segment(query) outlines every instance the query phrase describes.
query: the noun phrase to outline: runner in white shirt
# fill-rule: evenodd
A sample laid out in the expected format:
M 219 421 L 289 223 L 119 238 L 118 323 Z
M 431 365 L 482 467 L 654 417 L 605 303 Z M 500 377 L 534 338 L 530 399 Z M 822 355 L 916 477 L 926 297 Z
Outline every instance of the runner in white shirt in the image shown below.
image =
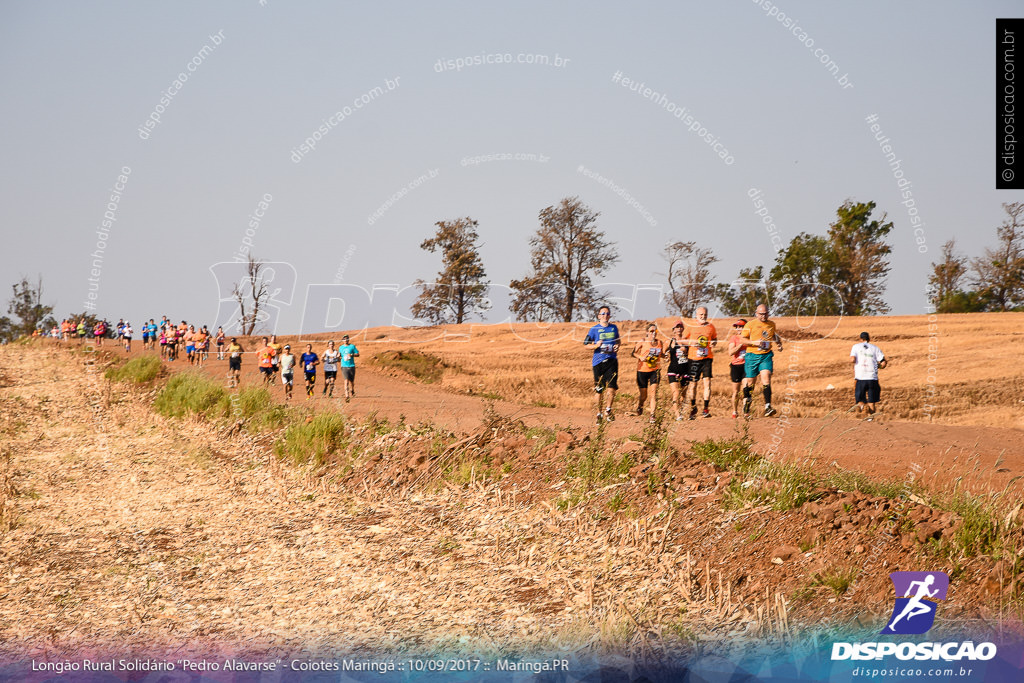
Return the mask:
M 322 394 L 327 395 L 330 399 L 333 395 L 333 389 L 336 381 L 338 366 L 341 360 L 341 353 L 335 347 L 335 343 L 333 340 L 328 342 L 328 346 L 322 355 L 323 366 L 325 378 L 325 383 Z
M 872 421 L 875 411 L 875 405 L 880 399 L 880 386 L 878 380 L 878 370 L 886 367 L 887 363 L 883 353 L 879 347 L 870 343 L 870 337 L 868 332 L 861 332 L 860 337 L 861 341 L 852 347 L 850 356 L 855 372 L 855 399 L 858 412 L 863 412 L 865 405 L 867 409 L 866 421 Z

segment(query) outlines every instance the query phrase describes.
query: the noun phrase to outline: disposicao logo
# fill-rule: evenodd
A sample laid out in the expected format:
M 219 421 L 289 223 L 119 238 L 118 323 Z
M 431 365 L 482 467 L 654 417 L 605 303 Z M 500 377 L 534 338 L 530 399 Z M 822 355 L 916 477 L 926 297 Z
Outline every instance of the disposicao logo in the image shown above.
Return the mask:
M 889 575 L 897 596 L 891 617 L 880 635 L 916 635 L 926 633 L 934 624 L 937 603 L 946 599 L 950 580 L 946 573 L 937 572 L 894 572 Z M 984 661 L 992 659 L 997 653 L 996 645 L 990 642 L 976 643 L 970 641 L 958 642 L 835 642 L 832 647 L 831 660 L 880 660 L 891 655 L 902 660 Z
M 908 635 L 925 633 L 933 626 L 937 603 L 946 599 L 949 585 L 949 576 L 943 572 L 919 572 L 907 571 L 890 573 L 890 577 L 897 596 L 891 618 L 880 634 L 895 634 Z

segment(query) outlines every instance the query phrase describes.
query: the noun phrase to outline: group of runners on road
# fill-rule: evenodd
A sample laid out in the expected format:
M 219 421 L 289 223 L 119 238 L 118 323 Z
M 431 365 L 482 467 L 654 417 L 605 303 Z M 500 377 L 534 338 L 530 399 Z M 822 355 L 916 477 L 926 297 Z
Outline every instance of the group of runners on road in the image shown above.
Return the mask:
M 356 346 L 351 344 L 349 335 L 343 335 L 341 347 L 336 348 L 333 340 L 328 342 L 327 346 L 319 355 L 314 351 L 312 343 L 307 343 L 304 352 L 298 356 L 292 353 L 290 344 L 280 344 L 275 335 L 262 338 L 262 345 L 256 352 L 257 363 L 265 385 L 272 386 L 279 374 L 284 388 L 286 400 L 291 400 L 294 384 L 295 367 L 300 367 L 304 375 L 307 400 L 312 400 L 315 395 L 317 369 L 322 363 L 324 375 L 324 384 L 321 394 L 332 399 L 339 368 L 342 374 L 344 397 L 347 403 L 355 396 L 355 359 L 360 355 Z M 229 367 L 236 383 L 240 370 L 243 349 L 233 337 L 229 350 Z
M 307 400 L 313 399 L 318 367 L 323 365 L 324 381 L 322 395 L 332 398 L 338 371 L 342 372 L 344 395 L 347 402 L 355 396 L 355 360 L 360 352 L 350 341 L 349 335 L 342 336 L 342 346 L 335 348 L 335 341 L 329 341 L 326 348 L 318 355 L 311 344 L 306 344 L 306 351 L 298 357 L 292 354 L 290 345 L 278 343 L 276 335 L 262 338 L 262 345 L 255 352 L 259 368 L 265 385 L 272 385 L 280 374 L 287 401 L 292 398 L 295 365 L 301 366 L 305 379 Z M 144 350 L 155 350 L 158 345 L 161 359 L 170 363 L 178 360 L 182 353 L 189 364 L 202 368 L 208 360 L 211 346 L 215 346 L 218 361 L 228 360 L 228 385 L 233 388 L 239 386 L 243 355 L 247 352 L 236 337 L 227 338 L 221 326 L 213 335 L 204 324 L 198 328 L 184 320 L 175 326 L 165 315 L 158 324 L 153 318 L 143 323 L 140 330 Z M 91 336 L 97 346 L 102 346 L 102 340 L 113 331 L 104 320 L 99 320 L 92 326 L 91 335 L 84 319 L 76 323 L 68 319 L 54 327 L 47 336 L 63 341 L 78 340 L 83 343 Z M 126 352 L 131 352 L 131 342 L 135 332 L 131 325 L 122 319 L 117 324 L 116 331 L 118 342 L 123 344 Z
M 667 363 L 666 374 L 671 392 L 671 403 L 677 421 L 687 419 L 683 412 L 684 400 L 689 399 L 688 419 L 693 420 L 698 416 L 697 391 L 700 386 L 703 419 L 711 417 L 710 406 L 714 351 L 719 341 L 716 328 L 708 319 L 708 309 L 702 306 L 697 308 L 693 320 L 681 320 L 674 325 L 671 338 L 663 342 L 654 323 L 647 325 L 644 338 L 633 345 L 630 356 L 637 360 L 636 377 L 638 396 L 635 414 L 641 418 L 649 406 L 650 422 L 656 422 L 657 390 L 660 384 L 662 366 Z M 732 391 L 732 418 L 749 417 L 752 409 L 754 384 L 759 380 L 761 384 L 765 418 L 778 414 L 772 404 L 772 378 L 774 352 L 783 352 L 783 344 L 766 305 L 757 305 L 754 320 L 737 319 L 732 325 L 731 333 L 727 340 Z M 619 330 L 611 320 L 611 308 L 603 305 L 598 312 L 598 321 L 588 332 L 583 342 L 585 346 L 593 347 L 592 368 L 597 405 L 597 424 L 615 420 L 613 405 L 619 378 L 618 355 L 623 342 Z M 869 342 L 869 333 L 863 332 L 851 351 L 856 380 L 855 397 L 857 410 L 867 410 L 867 420 L 872 420 L 880 394 L 877 372 L 887 363 L 880 349 Z
M 717 328 L 709 321 L 707 307 L 697 307 L 693 319 L 677 321 L 668 340 L 660 338 L 656 324 L 647 324 L 644 338 L 633 345 L 630 356 L 636 360 L 637 404 L 634 413 L 641 418 L 648 409 L 650 422 L 655 422 L 663 365 L 670 389 L 670 402 L 677 420 L 711 417 L 710 406 L 714 353 L 719 341 Z M 772 405 L 772 380 L 774 351 L 783 352 L 783 344 L 765 304 L 757 305 L 754 320 L 736 319 L 726 340 L 730 371 L 732 418 L 751 416 L 754 385 L 760 380 L 765 418 L 778 413 Z M 355 360 L 360 353 L 345 334 L 339 347 L 331 340 L 319 355 L 309 343 L 301 355 L 293 355 L 290 344 L 280 344 L 275 334 L 264 338 L 255 353 L 264 384 L 271 387 L 280 375 L 286 400 L 292 399 L 296 366 L 304 375 L 307 400 L 314 399 L 317 371 L 322 364 L 324 380 L 321 395 L 331 398 L 340 368 L 346 403 L 355 397 Z M 227 359 L 229 387 L 238 387 L 244 350 L 237 337 L 227 338 L 222 327 L 213 335 L 204 324 L 198 328 L 183 321 L 175 326 L 165 315 L 158 324 L 152 317 L 139 328 L 144 349 L 151 350 L 159 345 L 161 358 L 173 363 L 183 352 L 188 363 L 202 368 L 208 360 L 211 345 L 216 346 L 217 360 Z M 588 331 L 583 345 L 593 347 L 592 367 L 598 424 L 615 420 L 613 405 L 618 386 L 619 369 L 618 356 L 623 342 L 617 325 L 611 322 L 611 307 L 601 306 L 596 324 Z M 855 374 L 855 410 L 866 414 L 865 420 L 872 421 L 881 395 L 877 372 L 889 363 L 879 347 L 871 343 L 869 332 L 862 332 L 849 353 Z M 91 336 L 99 346 L 104 338 L 115 336 L 129 353 L 135 329 L 123 319 L 114 327 L 99 319 L 90 330 L 85 321 L 65 320 L 53 327 L 48 335 L 58 340 L 85 340 Z M 689 400 L 689 414 L 684 414 L 685 400 Z M 698 409 L 698 388 L 702 405 Z

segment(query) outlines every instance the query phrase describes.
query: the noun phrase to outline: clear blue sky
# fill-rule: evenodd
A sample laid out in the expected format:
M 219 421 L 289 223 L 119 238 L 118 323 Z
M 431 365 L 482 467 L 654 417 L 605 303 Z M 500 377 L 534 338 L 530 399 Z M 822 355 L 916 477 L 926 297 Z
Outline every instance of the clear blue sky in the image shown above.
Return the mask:
M 0 195 L 1 285 L 39 273 L 58 317 L 81 309 L 91 289 L 99 312 L 113 319 L 168 316 L 211 324 L 222 295 L 209 268 L 233 257 L 264 194 L 272 198 L 250 239 L 259 258 L 292 264 L 296 279 L 291 301 L 280 304 L 279 331 L 298 329 L 311 284 L 406 285 L 437 272 L 440 258 L 417 248 L 438 220 L 468 215 L 479 221 L 484 265 L 496 285 L 524 275 L 539 210 L 573 194 L 601 213 L 600 224 L 623 258 L 602 280 L 631 284 L 664 283 L 661 247 L 670 240 L 694 240 L 717 253 L 716 277 L 731 280 L 742 267 L 772 264 L 775 251 L 747 193 L 757 187 L 784 243 L 802 231 L 823 233 L 843 200 L 875 201 L 896 225 L 887 298 L 895 314 L 923 313 L 926 278 L 943 242 L 953 236 L 971 257 L 994 242 L 1003 202 L 1024 200 L 1024 193 L 994 190 L 994 18 L 1019 14 L 1020 3 L 882 2 L 847 3 L 781 2 L 778 8 L 750 0 L 709 3 L 516 2 L 348 3 L 256 1 L 227 3 L 7 2 L 0 5 L 0 158 L 5 169 Z M 865 118 L 873 113 L 896 153 L 924 223 L 925 254 L 920 253 L 898 186 Z M 734 160 L 730 165 L 664 106 L 613 81 L 615 72 L 649 87 L 694 117 Z M 122 167 L 131 168 L 106 238 L 98 277 L 91 274 L 100 226 Z M 542 54 L 563 64 L 496 63 L 444 69 L 447 60 L 508 54 L 514 61 Z M 578 169 L 582 166 L 629 192 L 648 215 Z M 322 125 L 329 131 L 296 164 L 293 152 Z M 534 160 L 498 159 L 470 165 L 473 156 L 535 154 Z M 159 120 L 143 140 L 138 130 L 160 104 Z M 173 82 L 194 58 L 199 60 L 180 87 Z M 839 67 L 835 76 L 818 59 L 823 53 Z M 324 122 L 349 106 L 345 119 Z M 360 108 L 354 102 L 380 85 Z M 796 20 L 788 28 L 774 13 Z

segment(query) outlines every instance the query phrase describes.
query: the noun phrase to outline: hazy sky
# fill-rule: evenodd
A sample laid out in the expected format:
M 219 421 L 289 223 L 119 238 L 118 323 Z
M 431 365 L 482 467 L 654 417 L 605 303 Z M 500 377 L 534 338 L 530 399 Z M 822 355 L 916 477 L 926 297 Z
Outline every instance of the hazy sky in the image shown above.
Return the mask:
M 618 246 L 622 260 L 604 277 L 624 299 L 632 286 L 664 283 L 661 247 L 670 240 L 694 240 L 717 253 L 716 277 L 730 280 L 744 267 L 774 262 L 773 242 L 749 195 L 757 189 L 784 245 L 801 231 L 824 233 L 843 200 L 875 201 L 896 225 L 887 297 L 895 314 L 923 313 L 927 276 L 943 242 L 953 236 L 971 257 L 994 244 L 1003 202 L 1024 200 L 1024 193 L 994 190 L 994 18 L 1019 14 L 1020 3 L 883 2 L 835 3 L 782 1 L 615 3 L 343 3 L 254 0 L 247 2 L 3 2 L 0 26 L 0 142 L 5 170 L 0 196 L 2 286 L 38 272 L 58 316 L 82 310 L 91 293 L 98 312 L 112 319 L 168 316 L 212 325 L 229 282 L 219 284 L 210 267 L 233 259 L 247 236 L 258 258 L 290 264 L 278 268 L 279 332 L 323 327 L 326 284 L 407 286 L 438 271 L 440 257 L 418 249 L 437 221 L 469 215 L 479 221 L 484 267 L 496 286 L 525 275 L 539 210 L 573 194 L 601 213 L 600 225 Z M 907 180 L 921 226 L 917 241 L 894 169 Z M 900 164 L 892 168 L 867 120 L 872 114 Z M 647 291 L 635 314 L 665 313 Z M 622 78 L 645 85 L 633 93 Z

